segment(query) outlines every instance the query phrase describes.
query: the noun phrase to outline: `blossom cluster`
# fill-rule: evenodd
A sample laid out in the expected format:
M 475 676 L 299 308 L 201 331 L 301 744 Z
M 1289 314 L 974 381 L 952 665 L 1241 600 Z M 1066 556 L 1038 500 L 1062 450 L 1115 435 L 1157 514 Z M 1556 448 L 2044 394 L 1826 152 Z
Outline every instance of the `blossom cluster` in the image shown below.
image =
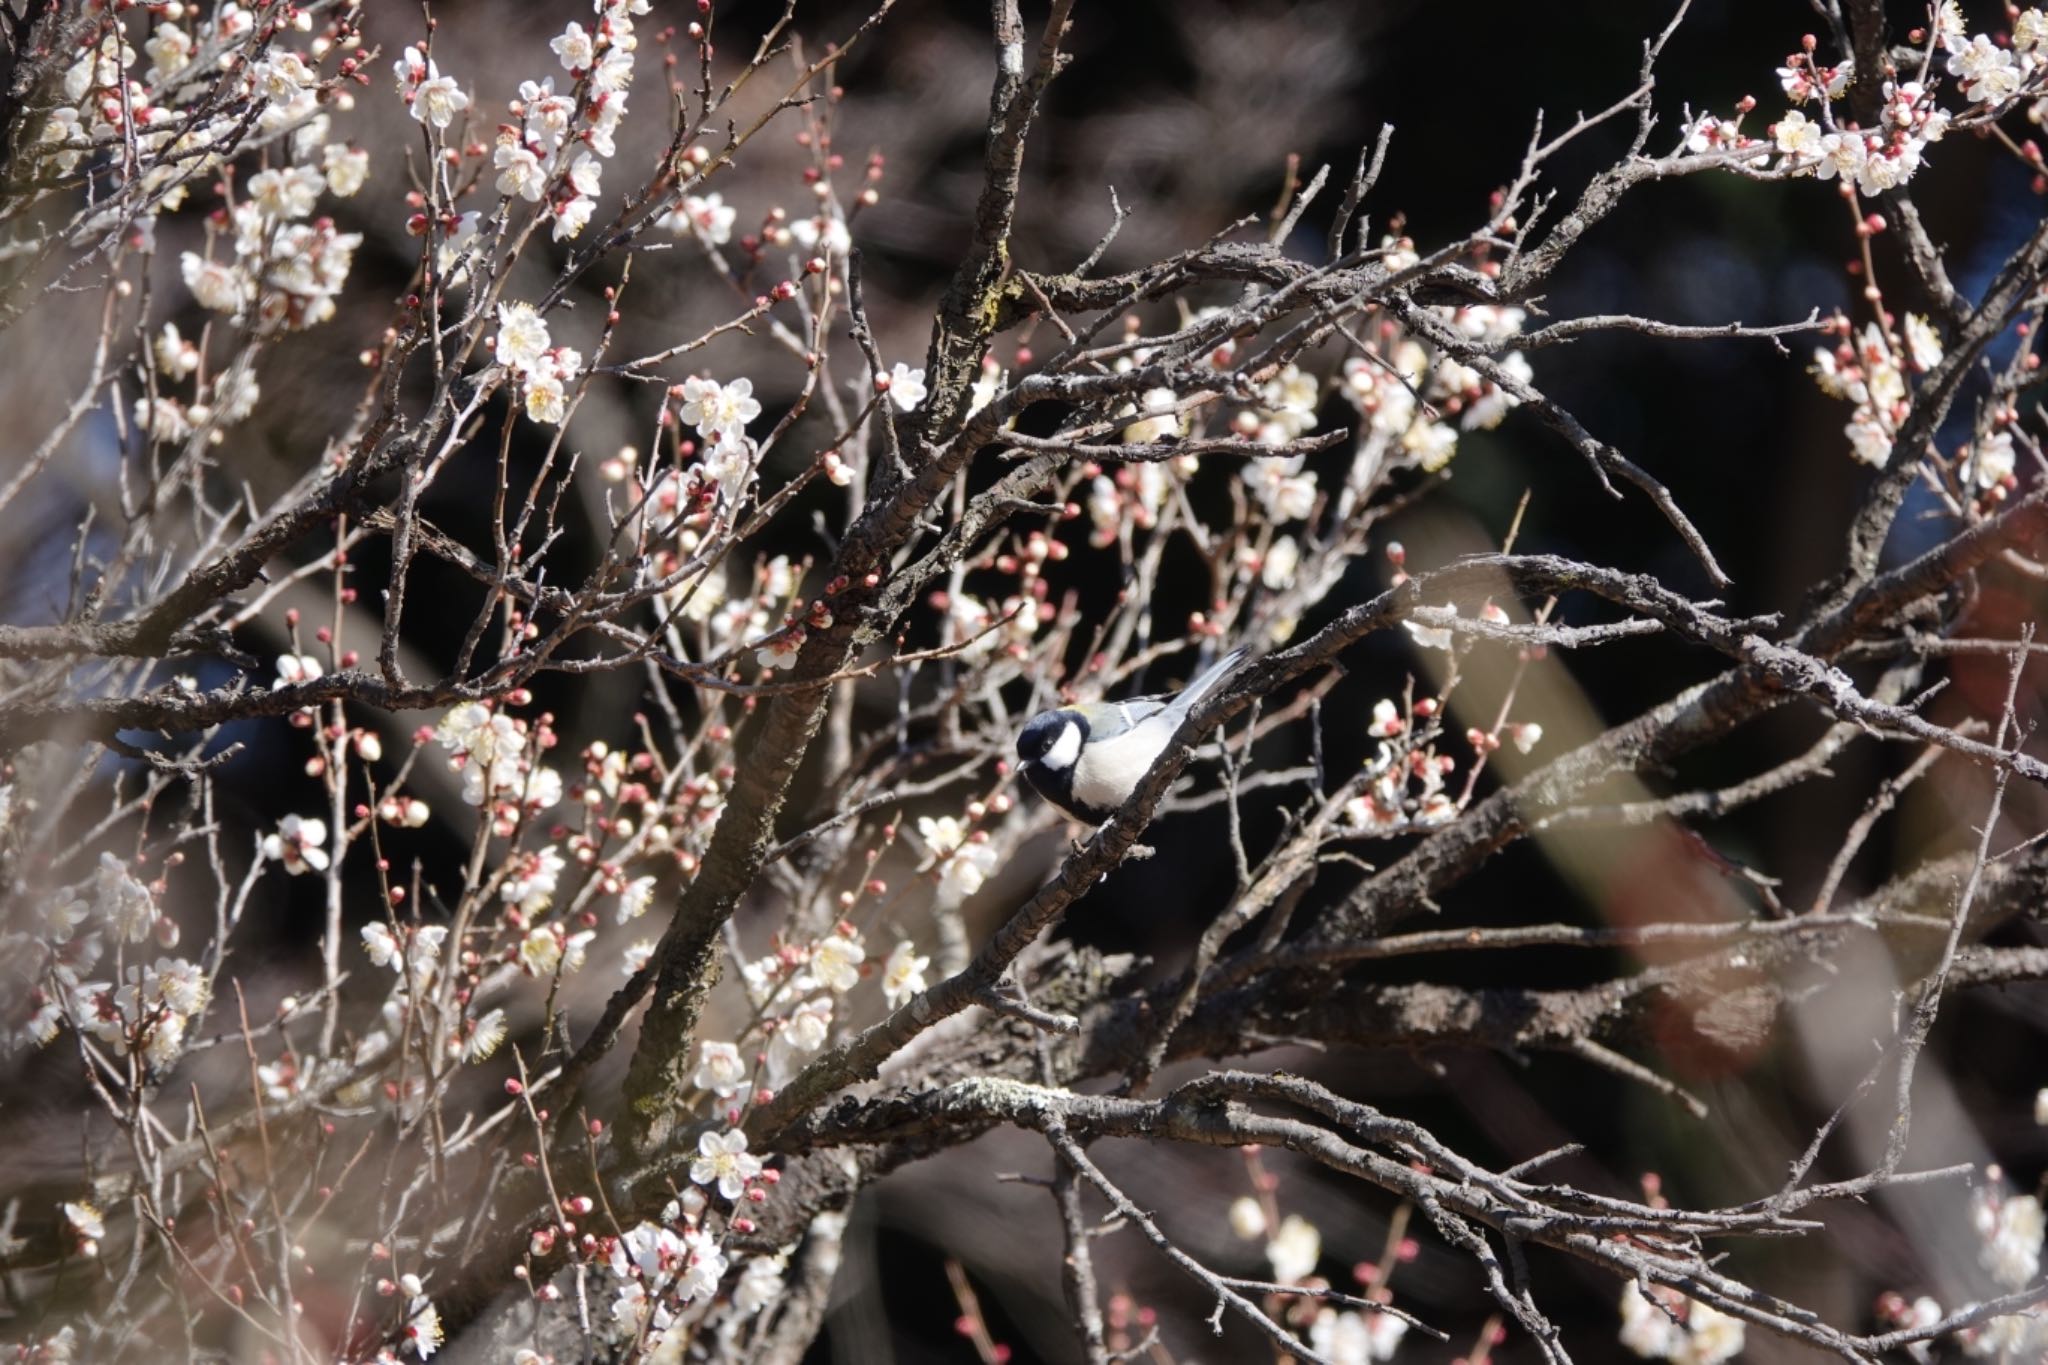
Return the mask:
M 370 173 L 368 151 L 332 137 L 332 111 L 347 111 L 354 103 L 345 78 L 320 71 L 329 57 L 348 67 L 363 44 L 351 11 L 338 12 L 317 34 L 309 12 L 299 10 L 282 31 L 252 7 L 227 2 L 203 16 L 195 6 L 154 6 L 140 32 L 98 27 L 64 72 L 32 153 L 43 158 L 55 185 L 81 178 L 95 185 L 91 207 L 76 221 L 77 240 L 114 233 L 136 248 L 154 251 L 159 222 L 209 186 L 222 199 L 205 220 L 203 244 L 177 253 L 178 276 L 200 308 L 225 315 L 260 338 L 329 321 L 362 240 L 317 213 L 322 196 L 352 197 Z M 153 443 L 182 444 L 198 435 L 213 444 L 253 410 L 261 389 L 248 359 L 209 366 L 202 347 L 167 322 L 143 361 L 143 389 L 130 408 L 136 427 Z M 254 147 L 264 150 L 263 165 L 238 184 L 233 159 Z M 223 98 L 222 81 L 240 98 Z
M 2006 1184 L 1999 1168 L 1992 1165 L 1968 1202 L 1970 1221 L 1978 1239 L 1977 1266 L 1997 1293 L 2009 1293 L 2033 1286 L 2041 1270 L 2044 1238 L 2048 1233 L 2048 1220 L 2036 1195 L 2014 1193 Z M 1999 1315 L 1955 1333 L 1955 1339 L 1968 1356 L 1996 1360 L 2032 1360 L 2048 1352 L 2048 1318 L 2037 1306 L 2026 1311 Z M 1888 1329 L 1917 1331 L 1937 1327 L 1948 1315 L 1939 1301 L 1925 1294 L 1911 1299 L 1890 1291 L 1878 1298 L 1877 1315 Z M 2048 1090 L 2036 1104 L 2036 1121 L 2048 1121 Z M 1965 1301 L 1951 1311 L 1965 1314 L 1977 1305 Z M 1915 1346 L 1916 1354 L 1926 1351 L 1924 1346 Z
M 1620 1307 L 1623 1323 L 1620 1335 L 1622 1344 L 1646 1359 L 1671 1361 L 1676 1365 L 1718 1365 L 1737 1356 L 1744 1347 L 1745 1331 L 1742 1321 L 1663 1285 L 1652 1286 L 1647 1293 L 1633 1280 L 1624 1287 Z
M 181 935 L 177 922 L 160 909 L 161 882 L 143 883 L 128 862 L 103 851 L 90 878 L 45 896 L 35 925 L 0 933 L 0 957 L 6 964 L 8 1015 L 0 1049 L 9 1052 L 50 1043 L 65 1023 L 102 1043 L 114 1057 L 136 1052 L 161 1071 L 181 1055 L 192 1021 L 203 1011 L 211 990 L 211 977 L 195 964 L 180 958 L 158 957 L 151 966 L 126 960 L 118 980 L 91 979 L 111 949 L 119 962 L 127 957 L 126 946 L 153 943 L 166 950 L 175 948 Z
M 1226 1221 L 1239 1239 L 1263 1243 L 1266 1261 L 1274 1283 L 1316 1291 L 1331 1288 L 1317 1273 L 1325 1251 L 1318 1226 L 1299 1213 L 1279 1214 L 1277 1177 L 1253 1151 L 1246 1158 L 1258 1194 L 1237 1197 L 1228 1208 Z M 1338 1365 L 1370 1365 L 1394 1359 L 1409 1327 L 1404 1317 L 1370 1308 L 1336 1308 L 1305 1296 L 1292 1314 L 1318 1355 Z M 1360 1293 L 1375 1303 L 1392 1304 L 1391 1276 L 1398 1264 L 1414 1260 L 1420 1249 L 1412 1239 L 1401 1238 L 1384 1263 L 1364 1262 L 1352 1268 Z

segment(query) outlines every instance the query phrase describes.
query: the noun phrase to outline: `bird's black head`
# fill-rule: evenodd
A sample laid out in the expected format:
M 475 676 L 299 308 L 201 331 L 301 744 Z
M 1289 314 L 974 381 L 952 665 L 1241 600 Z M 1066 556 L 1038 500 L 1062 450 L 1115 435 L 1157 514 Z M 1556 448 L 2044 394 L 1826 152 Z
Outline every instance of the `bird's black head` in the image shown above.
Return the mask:
M 1089 728 L 1085 714 L 1065 708 L 1040 713 L 1027 723 L 1017 741 L 1021 775 L 1041 796 L 1076 818 L 1087 818 L 1072 803 L 1075 771 Z
M 1070 726 L 1076 728 L 1080 739 L 1085 740 L 1088 728 L 1085 717 L 1076 711 L 1058 709 L 1041 712 L 1027 723 L 1017 739 L 1016 748 L 1020 759 L 1030 768 L 1071 767 L 1071 759 L 1065 764 L 1048 762 L 1048 758 Z

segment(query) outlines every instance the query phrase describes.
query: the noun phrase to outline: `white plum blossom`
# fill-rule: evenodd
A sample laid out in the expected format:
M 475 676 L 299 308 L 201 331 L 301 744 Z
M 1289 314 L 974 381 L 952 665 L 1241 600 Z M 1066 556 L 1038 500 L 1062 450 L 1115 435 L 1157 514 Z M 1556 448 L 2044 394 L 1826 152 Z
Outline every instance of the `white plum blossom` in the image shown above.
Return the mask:
M 77 1242 L 80 1252 L 88 1257 L 97 1255 L 98 1243 L 106 1234 L 104 1217 L 95 1205 L 82 1201 L 65 1202 L 60 1205 L 60 1211 Z
M 1129 443 L 1147 443 L 1177 438 L 1185 434 L 1182 419 L 1176 411 L 1179 400 L 1178 392 L 1169 388 L 1154 388 L 1142 394 L 1137 410 L 1147 415 L 1123 429 L 1122 438 Z
M 1940 337 L 1926 317 L 1916 313 L 1907 313 L 1903 327 L 1907 356 L 1915 370 L 1930 371 L 1941 362 L 1944 352 Z
M 1445 467 L 1455 454 L 1458 437 L 1456 430 L 1447 424 L 1418 416 L 1401 435 L 1400 448 L 1426 472 L 1434 473 Z
M 1038 622 L 1037 605 L 1033 600 L 1011 596 L 997 608 L 965 592 L 949 595 L 946 609 L 953 640 L 960 644 L 959 657 L 969 660 L 984 659 L 1006 644 L 1028 645 L 1034 636 Z M 972 894 L 971 888 L 962 894 Z
M 822 996 L 802 1003 L 783 1020 L 770 1039 L 768 1050 L 768 1069 L 771 1086 L 779 1087 L 793 1075 L 801 1058 L 822 1048 L 828 1035 L 832 1012 L 832 999 L 828 996 Z
M 680 235 L 693 229 L 712 245 L 724 245 L 729 243 L 738 210 L 725 204 L 722 194 L 713 192 L 703 196 L 685 196 L 679 206 L 663 216 L 658 225 Z
M 2016 461 L 2013 436 L 2010 430 L 2001 430 L 1991 434 L 1975 444 L 1970 455 L 1968 467 L 1971 480 L 1981 490 L 1988 490 L 1998 487 L 2015 473 Z
M 523 913 L 531 915 L 545 909 L 551 902 L 566 863 L 552 844 L 541 849 L 517 855 L 513 859 L 510 873 L 501 885 L 500 896 L 504 902 L 515 905 Z
M 898 410 L 907 413 L 913 411 L 928 395 L 925 370 L 921 368 L 912 369 L 906 363 L 898 361 L 892 368 L 888 377 L 888 397 Z
M 1828 180 L 1839 176 L 1845 180 L 1855 179 L 1860 173 L 1868 154 L 1868 148 L 1863 133 L 1851 131 L 1825 135 L 1820 144 L 1821 159 L 1815 170 L 1816 179 Z
M 551 977 L 564 963 L 564 939 L 560 930 L 552 924 L 542 924 L 529 929 L 520 942 L 518 949 L 518 959 L 523 970 L 531 977 Z
M 626 112 L 626 100 L 623 94 L 599 95 L 590 110 L 590 119 L 581 133 L 582 141 L 601 157 L 610 157 L 616 154 L 615 132 Z
M 1008 372 L 989 359 L 985 359 L 982 367 L 970 390 L 968 415 L 972 416 L 988 405 L 1006 388 L 1008 381 Z
M 1970 1203 L 1974 1226 L 1983 1240 L 1978 1263 L 2003 1290 L 2017 1290 L 2033 1282 L 2040 1269 L 2044 1232 L 2048 1232 L 2041 1203 L 2032 1195 L 2011 1195 L 1998 1185 L 1976 1190 Z
M 754 475 L 750 443 L 742 439 L 739 443 L 713 447 L 700 456 L 698 470 L 702 477 L 717 488 L 725 506 L 731 508 L 739 503 Z M 767 623 L 764 619 L 753 624 L 753 628 L 764 628 Z
M 2048 1318 L 2036 1313 L 1998 1315 L 1980 1326 L 1959 1334 L 1964 1352 L 1969 1356 L 2003 1362 L 2040 1361 L 2048 1350 Z
M 1520 404 L 1521 399 L 1498 384 L 1488 382 L 1479 386 L 1479 396 L 1468 403 L 1460 420 L 1462 430 L 1489 429 L 1497 427 L 1508 411 Z M 1525 356 L 1517 350 L 1501 358 L 1500 366 L 1509 376 L 1524 386 L 1533 382 L 1533 370 Z
M 550 148 L 559 147 L 575 115 L 576 107 L 573 97 L 554 92 L 554 79 L 550 76 L 537 83 L 529 80 L 520 83 L 517 111 L 521 113 L 529 130 L 538 134 Z
M 1486 304 L 1475 304 L 1455 308 L 1445 307 L 1435 310 L 1450 321 L 1466 336 L 1475 341 L 1494 344 L 1521 333 L 1527 318 L 1526 310 L 1515 307 L 1504 307 Z
M 606 50 L 591 70 L 590 77 L 592 90 L 615 96 L 623 92 L 632 81 L 632 53 L 619 46 L 612 46 Z
M 1309 1329 L 1309 1342 L 1319 1354 L 1336 1365 L 1364 1365 L 1392 1359 L 1407 1329 L 1406 1321 L 1389 1313 L 1367 1310 L 1363 1312 L 1341 1311 L 1326 1307 L 1319 1310 Z
M 436 75 L 421 83 L 416 91 L 412 106 L 413 117 L 440 129 L 446 129 L 461 111 L 467 108 L 470 102 L 468 95 L 462 91 L 452 77 Z
M 1770 130 L 1779 152 L 1788 157 L 1801 160 L 1818 159 L 1823 153 L 1824 127 L 1796 109 L 1786 112 Z
M 542 197 L 548 177 L 539 157 L 532 148 L 515 142 L 500 142 L 493 151 L 493 166 L 499 173 L 494 186 L 500 194 L 519 197 L 529 202 L 538 202 Z
M 531 369 L 524 375 L 523 404 L 529 418 L 536 422 L 559 424 L 566 420 L 568 413 L 568 386 L 583 369 L 581 353 L 569 347 L 555 347 L 539 356 Z
M 469 96 L 461 90 L 453 78 L 442 75 L 435 64 L 425 58 L 417 47 L 407 46 L 394 65 L 394 72 L 413 119 L 438 129 L 446 129 L 470 103 Z
M 198 303 L 209 310 L 227 313 L 239 313 L 253 293 L 253 287 L 247 275 L 233 266 L 202 258 L 194 252 L 187 251 L 181 254 L 181 274 L 184 282 Z
M 740 1199 L 748 1183 L 761 1173 L 761 1160 L 747 1152 L 747 1137 L 743 1130 L 735 1128 L 724 1133 L 706 1132 L 699 1137 L 697 1157 L 692 1162 L 690 1177 L 693 1183 L 716 1187 L 720 1195 L 729 1201 Z
M 323 148 L 321 167 L 327 188 L 338 197 L 353 197 L 367 181 L 370 157 L 367 151 L 340 144 L 329 144 Z
M 1450 627 L 1433 627 L 1411 620 L 1402 622 L 1417 646 L 1448 651 L 1452 648 L 1453 632 Z M 1452 615 L 1456 615 L 1458 611 L 1454 603 L 1441 609 Z
M 461 214 L 454 230 L 446 235 L 436 247 L 436 270 L 447 276 L 449 286 L 458 286 L 468 279 L 468 268 L 463 258 L 471 249 L 482 221 L 482 212 L 473 210 Z
M 1314 1224 L 1298 1214 L 1288 1214 L 1266 1246 L 1267 1258 L 1276 1281 L 1285 1284 L 1298 1284 L 1313 1273 L 1321 1257 L 1320 1233 Z
M 1231 1203 L 1227 1211 L 1227 1221 L 1233 1233 L 1241 1239 L 1248 1241 L 1263 1237 L 1268 1227 L 1268 1222 L 1263 1207 L 1258 1200 L 1249 1196 L 1240 1196 Z
M 519 802 L 527 810 L 535 812 L 551 809 L 561 801 L 564 791 L 563 781 L 557 769 L 543 765 L 535 765 L 526 774 L 517 791 Z
M 758 1255 L 746 1261 L 732 1292 L 732 1302 L 735 1310 L 742 1316 L 752 1316 L 783 1297 L 786 1288 L 783 1276 L 784 1258 Z
M 141 942 L 148 937 L 157 920 L 157 909 L 149 889 L 131 874 L 125 864 L 108 852 L 101 852 L 94 880 L 94 908 L 99 917 L 113 929 L 117 937 L 128 942 Z
M 542 354 L 551 346 L 551 336 L 547 325 L 530 303 L 515 302 L 498 304 L 499 329 L 496 337 L 495 352 L 498 360 L 517 371 L 525 372 L 536 367 Z
M 418 925 L 411 929 L 405 957 L 405 964 L 416 988 L 422 987 L 432 979 L 438 969 L 440 954 L 448 934 L 446 925 Z
M 2013 24 L 2011 37 L 2013 50 L 2022 55 L 2030 70 L 2039 69 L 2039 59 L 2044 50 L 2048 50 L 2048 15 L 2034 7 L 2020 12 Z
M 1967 24 L 1958 0 L 1941 0 L 1935 7 L 1933 29 L 1938 44 L 1943 51 L 1954 54 L 1962 50 L 1967 44 Z
M 195 45 L 193 38 L 175 23 L 166 21 L 158 24 L 143 44 L 143 49 L 152 62 L 148 76 L 151 82 L 159 85 L 188 65 Z M 270 69 L 275 63 L 267 61 L 252 69 L 252 83 L 259 92 L 268 93 L 270 83 L 277 78 Z M 296 54 L 280 54 L 290 56 L 298 65 L 304 66 Z M 286 99 L 296 97 L 296 89 Z
M 622 925 L 640 917 L 651 907 L 658 880 L 652 875 L 643 875 L 625 884 L 618 893 L 617 922 Z
M 822 984 L 833 991 L 844 992 L 858 984 L 860 964 L 865 960 L 865 950 L 859 943 L 845 935 L 833 933 L 819 940 L 812 948 L 809 960 L 811 974 Z
M 1986 35 L 1978 34 L 1969 44 L 1950 56 L 1946 68 L 1949 74 L 1958 77 L 1961 89 L 1974 101 L 1987 104 L 1999 103 L 2016 93 L 2025 80 L 2013 53 L 1994 44 Z
M 577 237 L 593 216 L 596 205 L 594 199 L 586 195 L 577 195 L 558 205 L 553 214 L 552 239 L 558 241 Z
M 294 106 L 319 79 L 296 52 L 280 48 L 250 68 L 251 93 L 262 99 L 279 105 Z M 168 72 L 180 70 L 189 63 L 194 47 L 193 40 L 175 27 L 166 24 L 143 45 L 155 64 Z
M 1270 516 L 1279 521 L 1299 520 L 1308 516 L 1314 507 L 1316 495 L 1316 475 L 1303 472 L 1304 456 L 1285 458 L 1266 458 L 1247 462 L 1245 477 L 1254 495 Z
M 1110 477 L 1098 475 L 1091 481 L 1089 497 L 1086 507 L 1096 532 L 1091 541 L 1098 546 L 1111 544 L 1116 541 L 1123 525 L 1123 500 L 1116 484 Z
M 1000 861 L 999 854 L 985 841 L 976 842 L 971 832 L 954 817 L 919 817 L 917 824 L 919 834 L 936 857 L 947 858 L 939 871 L 942 885 L 960 897 L 969 897 L 979 891 L 989 873 L 993 872 Z
M 263 853 L 269 859 L 282 862 L 289 874 L 298 875 L 308 871 L 325 871 L 330 865 L 329 856 L 323 848 L 327 835 L 326 825 L 322 820 L 305 818 L 289 813 L 280 820 L 277 831 L 266 836 L 262 842 Z
M 458 704 L 445 715 L 436 730 L 437 743 L 452 753 L 451 762 L 462 774 L 465 803 L 480 807 L 486 800 L 523 789 L 526 773 L 526 739 L 513 719 L 474 702 Z
M 431 1357 L 442 1344 L 444 1331 L 437 1308 L 429 1299 L 423 1296 L 415 1296 L 409 1303 L 403 1335 L 407 1345 L 421 1360 Z
M 1624 1286 L 1620 1307 L 1623 1323 L 1619 1336 L 1622 1344 L 1643 1358 L 1669 1360 L 1678 1365 L 1720 1365 L 1741 1352 L 1745 1334 L 1741 1321 L 1663 1287 L 1652 1290 L 1663 1302 L 1653 1303 L 1632 1279 Z
M 833 258 L 846 256 L 851 248 L 850 232 L 844 220 L 833 213 L 792 221 L 789 225 L 790 235 L 797 245 L 807 252 L 817 252 Z
M 82 149 L 90 144 L 90 136 L 80 125 L 79 110 L 66 106 L 52 111 L 39 138 L 41 143 L 67 149 L 58 151 L 53 159 L 59 173 L 68 173 L 75 169 L 82 155 Z
M 683 421 L 691 424 L 704 439 L 721 449 L 743 448 L 746 441 L 745 426 L 761 414 L 761 404 L 754 398 L 752 380 L 744 376 L 725 382 L 692 376 L 683 383 L 684 402 L 679 414 Z
M 798 660 L 805 637 L 803 632 L 791 630 L 781 633 L 762 643 L 756 650 L 756 659 L 761 667 L 771 669 L 787 669 L 793 667 Z
M 267 215 L 285 219 L 303 218 L 311 214 L 327 181 L 320 172 L 307 165 L 263 170 L 250 177 L 246 185 L 252 201 Z
M 1300 436 L 1317 425 L 1316 410 L 1320 394 L 1316 379 L 1291 362 L 1263 386 L 1260 395 L 1262 420 L 1257 439 L 1267 444 L 1281 445 Z
M 551 40 L 549 46 L 557 55 L 564 69 L 573 73 L 589 69 L 595 63 L 595 47 L 593 39 L 580 23 L 572 21 L 565 28 L 563 33 Z
M 524 408 L 529 418 L 537 423 L 559 424 L 567 418 L 567 391 L 560 378 L 552 374 L 537 373 L 528 377 L 523 396 Z
M 683 1303 L 688 1304 L 698 1299 L 711 1297 L 728 1268 L 728 1262 L 716 1239 L 710 1233 L 698 1228 L 690 1228 L 683 1233 L 684 1251 L 682 1268 L 676 1279 L 674 1292 Z
M 928 984 L 924 974 L 930 962 L 930 957 L 916 953 L 914 946 L 907 940 L 898 943 L 885 962 L 881 979 L 881 987 L 885 1001 L 892 1010 L 926 989 Z
M 724 1099 L 730 1099 L 747 1084 L 749 1071 L 736 1045 L 730 1042 L 706 1040 L 700 1043 L 699 1064 L 692 1081 L 695 1085 Z
M 1682 1347 L 1686 1336 L 1684 1329 L 1661 1308 L 1644 1296 L 1635 1282 L 1631 1280 L 1623 1289 L 1620 1307 L 1623 1323 L 1620 1334 L 1621 1343 L 1639 1356 L 1649 1359 L 1672 1359 Z
M 1301 558 L 1299 546 L 1291 535 L 1281 535 L 1269 545 L 1259 565 L 1260 582 L 1269 590 L 1282 592 L 1293 585 Z
M 508 1018 L 503 1008 L 495 1008 L 466 1024 L 458 1044 L 460 1057 L 465 1063 L 473 1065 L 488 1059 L 502 1044 L 509 1030 Z
M 374 966 L 397 968 L 401 957 L 400 947 L 396 938 L 384 923 L 372 922 L 363 927 L 360 933 L 364 948 Z
M 138 396 L 133 407 L 134 419 L 137 427 L 148 432 L 151 441 L 166 444 L 180 443 L 189 438 L 193 430 L 185 409 L 174 399 L 162 397 L 153 400 L 146 396 Z
M 688 1252 L 683 1239 L 672 1230 L 643 1221 L 617 1238 L 612 1247 L 609 1260 L 613 1273 L 622 1279 L 636 1276 L 652 1280 L 669 1274 Z
M 1843 429 L 1850 442 L 1852 453 L 1859 461 L 1878 467 L 1888 465 L 1892 451 L 1892 439 L 1890 433 L 1878 422 L 1865 417 L 1850 421 Z

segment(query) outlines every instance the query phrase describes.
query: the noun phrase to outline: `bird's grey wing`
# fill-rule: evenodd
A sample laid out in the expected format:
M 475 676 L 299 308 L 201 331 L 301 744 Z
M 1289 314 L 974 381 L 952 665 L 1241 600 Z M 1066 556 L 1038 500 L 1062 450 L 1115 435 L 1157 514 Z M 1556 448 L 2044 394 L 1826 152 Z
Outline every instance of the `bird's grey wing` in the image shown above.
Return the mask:
M 1250 653 L 1246 647 L 1240 646 L 1219 659 L 1199 674 L 1178 692 L 1149 695 L 1126 699 L 1125 706 L 1146 708 L 1139 715 L 1139 720 L 1170 707 L 1182 714 L 1187 713 L 1232 672 Z
M 1243 662 L 1249 652 L 1246 647 L 1241 646 L 1232 650 L 1195 677 L 1172 701 L 1174 708 L 1182 714 L 1187 713 Z
M 1159 714 L 1165 709 L 1166 699 L 1155 697 L 1140 697 L 1120 701 L 1091 703 L 1078 708 L 1088 721 L 1088 739 L 1091 744 L 1109 741 L 1126 734 L 1144 721 Z

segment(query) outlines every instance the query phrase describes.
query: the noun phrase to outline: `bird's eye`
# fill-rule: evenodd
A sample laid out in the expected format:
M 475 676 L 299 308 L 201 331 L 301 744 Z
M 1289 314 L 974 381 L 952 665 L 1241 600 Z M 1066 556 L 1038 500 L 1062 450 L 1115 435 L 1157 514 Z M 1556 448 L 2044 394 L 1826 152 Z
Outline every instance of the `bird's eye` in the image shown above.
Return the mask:
M 1034 761 L 1042 758 L 1052 746 L 1060 726 L 1057 715 L 1053 713 L 1044 713 L 1032 719 L 1020 734 L 1016 746 L 1019 757 L 1026 761 Z

